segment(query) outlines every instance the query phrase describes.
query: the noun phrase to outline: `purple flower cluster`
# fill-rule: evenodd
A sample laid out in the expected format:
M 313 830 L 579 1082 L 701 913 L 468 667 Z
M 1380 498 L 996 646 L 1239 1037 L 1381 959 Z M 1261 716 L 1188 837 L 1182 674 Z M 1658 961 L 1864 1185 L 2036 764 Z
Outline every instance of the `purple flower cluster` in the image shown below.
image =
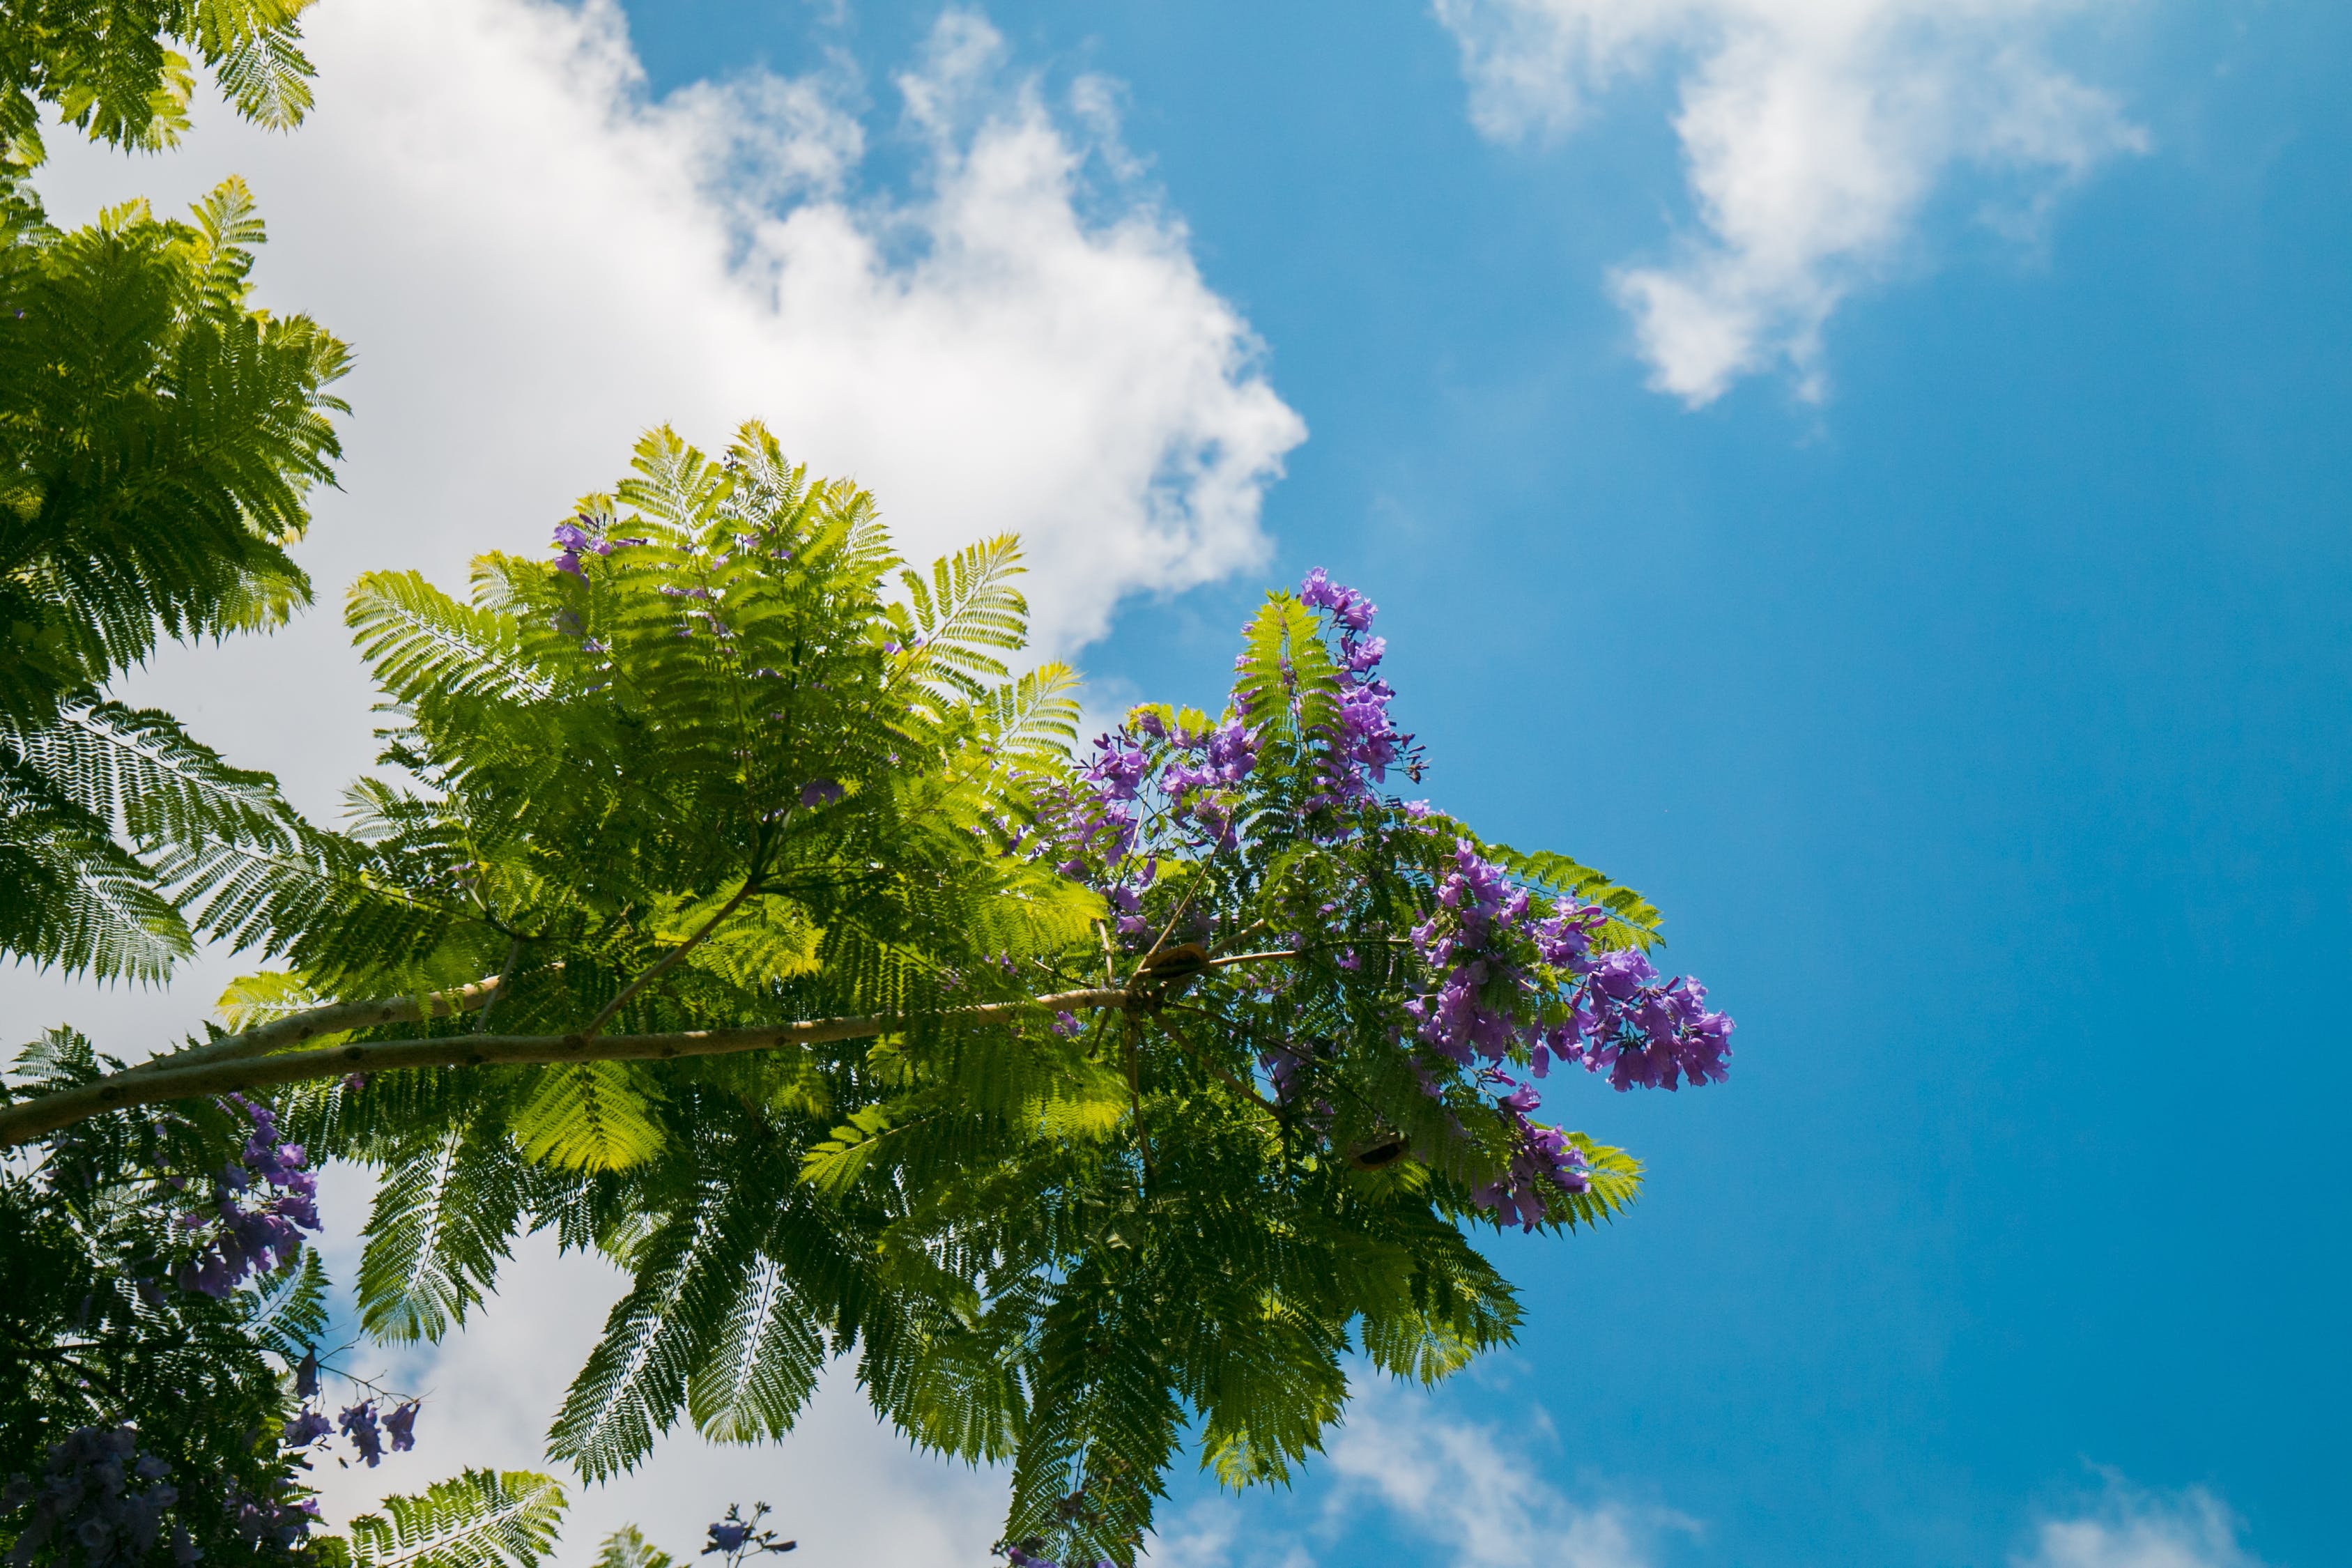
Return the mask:
M 1444 975 L 1435 994 L 1405 1004 L 1420 1038 L 1462 1066 L 1470 1068 L 1478 1058 L 1492 1065 L 1503 1062 L 1526 1031 L 1515 1016 L 1525 1008 L 1494 1006 L 1489 999 L 1498 991 L 1516 1000 L 1532 993 L 1532 981 L 1513 963 L 1511 936 L 1529 908 L 1528 893 L 1510 883 L 1501 868 L 1482 858 L 1466 840 L 1456 846 L 1455 868 L 1438 888 L 1438 910 L 1411 934 L 1423 963 Z
M 1518 1083 L 1498 1073 L 1496 1080 L 1511 1086 L 1512 1091 L 1497 1102 L 1512 1127 L 1515 1147 L 1503 1179 L 1482 1186 L 1473 1195 L 1474 1201 L 1496 1213 L 1502 1225 L 1519 1224 L 1523 1230 L 1532 1230 L 1546 1216 L 1541 1194 L 1548 1188 L 1573 1195 L 1590 1191 L 1590 1165 L 1583 1151 L 1557 1128 L 1531 1121 L 1529 1113 L 1540 1106 L 1540 1097 L 1531 1086 Z
M 231 1531 L 248 1547 L 257 1548 L 266 1542 L 284 1552 L 302 1544 L 320 1520 L 317 1501 L 306 1497 L 291 1502 L 283 1498 L 259 1498 L 236 1490 L 228 1496 Z
M 553 542 L 562 551 L 555 563 L 557 569 L 585 579 L 580 558 L 583 551 L 601 556 L 610 554 L 615 544 L 603 537 L 597 520 L 583 515 L 576 521 L 558 524 L 553 531 Z
M 1156 710 L 1143 710 L 1127 728 L 1097 737 L 1091 755 L 1079 773 L 1076 789 L 1048 801 L 1040 815 L 1041 842 L 1031 853 L 1058 856 L 1055 869 L 1066 877 L 1102 888 L 1121 936 L 1145 935 L 1148 923 L 1140 912 L 1141 900 L 1160 871 L 1158 857 L 1134 858 L 1148 820 L 1187 836 L 1195 848 L 1227 848 L 1236 841 L 1234 789 L 1258 764 L 1258 739 L 1238 719 L 1198 730 L 1171 721 Z
M 1339 632 L 1339 658 L 1342 678 L 1338 721 L 1322 737 L 1327 749 L 1320 760 L 1320 792 L 1307 802 L 1308 809 L 1370 798 L 1375 784 L 1385 783 L 1388 768 L 1407 762 L 1412 738 L 1397 731 L 1387 710 L 1395 692 L 1375 671 L 1385 655 L 1385 638 L 1366 636 L 1377 609 L 1361 593 L 1331 581 L 1323 567 L 1311 570 L 1300 586 L 1300 601 L 1308 607 L 1327 612 Z
M 214 1211 L 192 1210 L 180 1215 L 179 1226 L 204 1239 L 195 1256 L 179 1267 L 175 1279 L 182 1289 L 224 1299 L 250 1275 L 289 1268 L 301 1251 L 303 1231 L 320 1227 L 315 1205 L 315 1176 L 306 1169 L 307 1156 L 302 1145 L 280 1142 L 273 1111 L 234 1094 L 228 1100 L 249 1118 L 253 1127 L 239 1158 L 226 1164 L 216 1180 Z
M 379 1419 L 375 1400 L 367 1398 L 343 1409 L 337 1417 L 337 1426 L 351 1441 L 358 1456 L 372 1468 L 381 1462 L 387 1437 L 393 1452 L 410 1450 L 415 1447 L 413 1429 L 420 1401 L 409 1400 Z
M 766 1502 L 759 1502 L 748 1519 L 742 1516 L 740 1504 L 730 1504 L 724 1518 L 708 1526 L 709 1540 L 699 1555 L 720 1555 L 729 1568 L 739 1568 L 743 1558 L 766 1553 L 783 1553 L 796 1550 L 796 1541 L 782 1538 L 776 1531 L 761 1527 L 761 1521 L 771 1510 Z
M 1174 754 L 1158 781 L 1177 817 L 1192 816 L 1221 840 L 1229 833 L 1223 813 L 1202 818 L 1198 804 L 1237 787 L 1257 767 L 1259 738 L 1242 719 L 1235 718 L 1202 731 L 1165 721 L 1158 712 L 1147 710 L 1136 721 L 1139 732 L 1151 739 L 1167 742 Z
M 1534 1121 L 1528 1116 L 1541 1103 L 1534 1086 L 1521 1083 L 1502 1070 L 1515 1048 L 1528 1050 L 1533 1076 L 1546 1077 L 1556 1058 L 1609 1073 L 1612 1086 L 1676 1089 L 1685 1077 L 1694 1083 L 1720 1081 L 1725 1076 L 1733 1021 L 1726 1014 L 1706 1012 L 1706 991 L 1695 979 L 1664 980 L 1640 951 L 1593 952 L 1593 936 L 1606 923 L 1607 912 L 1597 906 L 1563 907 L 1523 932 L 1552 975 L 1546 978 L 1522 961 L 1523 928 L 1532 900 L 1466 840 L 1456 843 L 1454 868 L 1438 887 L 1437 908 L 1412 934 L 1422 961 L 1441 975 L 1435 990 L 1405 1005 L 1419 1039 L 1485 1082 L 1508 1088 L 1497 1109 L 1509 1120 L 1515 1136 L 1507 1178 L 1480 1189 L 1475 1201 L 1527 1228 L 1541 1220 L 1539 1193 L 1547 1187 L 1573 1194 L 1589 1187 L 1587 1163 L 1581 1152 L 1557 1130 Z M 1538 1019 L 1538 1005 L 1551 999 L 1567 1016 L 1548 1028 Z
M 8 1560 L 14 1568 L 23 1568 L 39 1555 L 78 1556 L 92 1568 L 118 1563 L 133 1563 L 146 1560 L 162 1534 L 164 1512 L 179 1500 L 167 1462 L 140 1450 L 134 1427 L 78 1427 L 50 1448 L 44 1472 L 37 1479 L 17 1475 L 0 1492 L 0 1515 L 31 1508 L 30 1518 L 20 1526 Z M 171 1540 L 172 1556 L 184 1568 L 201 1555 L 182 1525 L 173 1524 Z
M 1626 949 L 1593 955 L 1590 939 L 1606 917 L 1596 906 L 1555 915 L 1536 931 L 1543 962 L 1574 978 L 1568 989 L 1568 1020 L 1545 1033 L 1534 1054 L 1534 1070 L 1539 1078 L 1548 1071 L 1552 1058 L 1580 1062 L 1591 1072 L 1606 1072 L 1613 1088 L 1624 1091 L 1637 1085 L 1675 1090 L 1685 1078 L 1694 1085 L 1724 1080 L 1734 1023 L 1727 1014 L 1706 1010 L 1706 988 L 1691 976 L 1665 979 L 1639 950 Z
M 613 539 L 609 535 L 611 519 L 583 514 L 554 527 L 552 542 L 562 550 L 554 564 L 558 569 L 585 580 L 581 559 L 583 552 L 603 557 L 610 555 L 615 548 L 646 543 L 643 538 Z
M 323 1411 L 315 1403 L 320 1392 L 319 1367 L 315 1352 L 307 1352 L 297 1369 L 296 1394 L 302 1402 L 295 1415 L 283 1424 L 280 1436 L 284 1446 L 298 1449 L 309 1447 L 339 1429 L 349 1438 L 357 1456 L 371 1468 L 380 1464 L 387 1439 L 393 1452 L 407 1451 L 415 1447 L 414 1426 L 422 1402 L 411 1398 L 379 1418 L 376 1399 L 365 1398 L 341 1410 L 331 1427 Z

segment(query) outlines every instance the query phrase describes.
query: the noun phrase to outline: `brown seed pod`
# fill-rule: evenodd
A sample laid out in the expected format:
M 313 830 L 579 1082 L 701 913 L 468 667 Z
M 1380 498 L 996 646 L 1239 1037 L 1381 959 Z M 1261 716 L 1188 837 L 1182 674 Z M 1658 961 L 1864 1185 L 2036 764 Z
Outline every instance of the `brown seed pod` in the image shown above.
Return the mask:
M 1392 1134 L 1357 1147 L 1349 1154 L 1349 1163 L 1360 1171 L 1377 1171 L 1396 1163 L 1409 1152 L 1410 1142 L 1401 1135 Z
M 1197 944 L 1186 943 L 1160 950 L 1148 956 L 1140 965 L 1140 974 L 1163 983 L 1190 978 L 1204 971 L 1209 966 L 1209 955 Z

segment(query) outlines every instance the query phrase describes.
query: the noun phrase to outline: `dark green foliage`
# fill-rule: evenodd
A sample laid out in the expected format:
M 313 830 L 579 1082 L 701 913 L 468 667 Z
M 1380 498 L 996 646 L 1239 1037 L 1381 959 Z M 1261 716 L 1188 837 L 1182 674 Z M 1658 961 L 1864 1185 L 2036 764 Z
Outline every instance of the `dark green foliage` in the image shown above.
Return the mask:
M 205 1106 L 153 1120 L 118 1118 L 86 1124 L 31 1172 L 0 1177 L 0 1478 L 40 1474 L 49 1448 L 76 1426 L 136 1426 L 142 1449 L 169 1462 L 182 1495 L 172 1517 L 215 1562 L 255 1562 L 256 1550 L 236 1532 L 233 1497 L 282 1498 L 299 1479 L 276 1441 L 286 1402 L 279 1373 L 325 1330 L 327 1281 L 316 1260 L 215 1300 L 168 1283 L 174 1254 L 170 1180 L 217 1167 L 239 1136 L 230 1119 Z M 20 1088 L 33 1091 L 88 1079 L 108 1066 L 79 1036 L 59 1030 L 25 1051 L 18 1063 Z M 0 1513 L 0 1550 L 12 1544 L 24 1515 Z M 159 1543 L 153 1563 L 171 1562 Z

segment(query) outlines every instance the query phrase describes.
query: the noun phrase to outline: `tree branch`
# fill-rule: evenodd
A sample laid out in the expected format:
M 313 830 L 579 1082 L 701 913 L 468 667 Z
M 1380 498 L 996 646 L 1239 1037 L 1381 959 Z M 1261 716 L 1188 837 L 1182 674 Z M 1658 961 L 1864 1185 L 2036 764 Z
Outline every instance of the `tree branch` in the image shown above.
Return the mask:
M 760 1027 L 616 1037 L 469 1035 L 412 1040 L 363 1042 L 266 1056 L 184 1053 L 0 1109 L 0 1148 L 16 1147 L 100 1114 L 133 1106 L 265 1089 L 349 1074 L 474 1065 L 536 1065 L 598 1060 L 662 1060 L 728 1054 L 875 1036 L 906 1024 L 908 1016 L 892 1014 L 805 1021 Z M 1078 990 L 950 1010 L 944 1017 L 989 1023 L 1033 1010 L 1127 1009 L 1149 1000 L 1122 987 Z M 338 1027 L 418 1017 L 359 1016 L 359 1009 L 407 1004 L 413 1010 L 419 998 L 338 1005 L 348 1010 Z M 339 1011 L 331 1006 L 279 1022 L 273 1029 Z M 308 1033 L 331 1032 L 314 1025 Z
M 487 1005 L 501 988 L 505 976 L 494 976 L 446 992 L 332 1003 L 291 1014 L 274 1022 L 184 1050 L 159 1055 L 126 1069 L 126 1074 L 145 1075 L 265 1056 L 319 1037 L 357 1028 L 415 1022 L 427 1017 L 452 1016 Z

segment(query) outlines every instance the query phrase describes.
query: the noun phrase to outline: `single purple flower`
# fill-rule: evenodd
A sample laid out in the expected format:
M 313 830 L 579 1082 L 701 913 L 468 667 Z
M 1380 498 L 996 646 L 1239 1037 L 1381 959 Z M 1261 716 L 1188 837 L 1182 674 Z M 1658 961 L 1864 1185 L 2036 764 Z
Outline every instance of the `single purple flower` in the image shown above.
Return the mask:
M 415 1448 L 413 1430 L 420 1405 L 419 1401 L 412 1399 L 398 1407 L 384 1418 L 383 1426 L 393 1451 L 405 1451 Z
M 800 804 L 805 807 L 815 807 L 834 803 L 843 798 L 845 792 L 838 782 L 829 778 L 819 778 L 805 784 L 800 793 Z

